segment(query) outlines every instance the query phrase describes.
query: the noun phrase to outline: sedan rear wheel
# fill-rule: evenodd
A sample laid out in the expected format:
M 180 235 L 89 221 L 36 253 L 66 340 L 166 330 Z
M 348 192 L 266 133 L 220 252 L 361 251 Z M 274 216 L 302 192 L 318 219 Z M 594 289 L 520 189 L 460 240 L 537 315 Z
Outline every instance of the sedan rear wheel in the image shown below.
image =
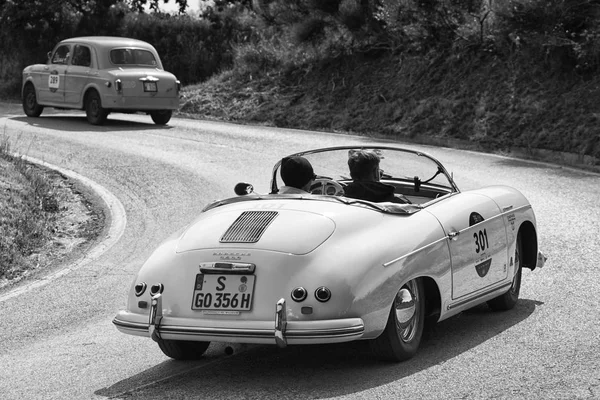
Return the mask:
M 87 121 L 93 125 L 101 125 L 105 122 L 108 115 L 108 110 L 104 109 L 102 106 L 100 95 L 95 91 L 93 90 L 86 95 L 85 106 Z
M 155 124 L 160 125 L 166 125 L 170 120 L 172 116 L 172 110 L 162 110 L 158 111 L 152 111 L 150 114 L 152 119 Z
M 44 107 L 38 104 L 37 101 L 35 89 L 32 84 L 27 84 L 23 91 L 23 97 L 22 101 L 23 109 L 25 113 L 28 117 L 39 117 L 42 112 Z
M 178 360 L 196 360 L 201 358 L 209 346 L 210 342 L 192 341 L 164 340 L 162 339 L 158 341 L 159 347 L 166 356 Z
M 382 334 L 371 342 L 372 351 L 381 359 L 389 361 L 404 361 L 414 356 L 416 353 L 420 344 L 424 326 L 425 314 L 424 290 L 422 281 L 419 279 L 415 279 L 405 284 L 396 294 L 388 319 L 386 327 Z

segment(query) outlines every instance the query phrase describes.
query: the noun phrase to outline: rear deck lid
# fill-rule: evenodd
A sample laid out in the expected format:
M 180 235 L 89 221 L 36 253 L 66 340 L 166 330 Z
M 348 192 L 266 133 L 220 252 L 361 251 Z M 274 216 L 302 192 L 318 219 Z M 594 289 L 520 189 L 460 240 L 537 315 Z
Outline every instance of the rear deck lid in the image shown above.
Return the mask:
M 333 220 L 323 215 L 311 212 L 295 210 L 263 210 L 259 211 L 226 211 L 201 218 L 187 229 L 178 241 L 177 252 L 182 252 L 205 249 L 233 248 L 240 249 L 257 249 L 281 252 L 299 255 L 311 252 L 329 238 L 335 230 L 335 224 Z

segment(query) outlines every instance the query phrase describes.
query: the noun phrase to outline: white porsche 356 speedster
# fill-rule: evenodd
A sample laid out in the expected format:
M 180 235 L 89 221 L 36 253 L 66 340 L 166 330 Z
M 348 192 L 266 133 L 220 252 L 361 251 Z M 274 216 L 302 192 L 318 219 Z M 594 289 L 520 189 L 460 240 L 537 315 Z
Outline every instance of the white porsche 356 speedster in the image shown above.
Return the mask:
M 347 146 L 317 149 L 296 154 L 310 161 L 317 176 L 310 193 L 278 194 L 281 184 L 280 161 L 274 166 L 269 194 L 255 194 L 250 184 L 237 184 L 237 196 L 208 205 L 194 222 L 169 238 L 155 250 L 136 276 L 129 293 L 126 310 L 118 312 L 113 322 L 122 333 L 151 337 L 167 356 L 177 359 L 194 359 L 202 356 L 211 341 L 287 345 L 317 344 L 367 340 L 378 358 L 395 361 L 405 360 L 417 353 L 426 319 L 440 321 L 486 301 L 492 310 L 509 310 L 518 302 L 522 268 L 543 267 L 545 258 L 539 250 L 535 216 L 531 205 L 519 191 L 505 185 L 461 192 L 443 165 L 431 156 L 418 151 L 388 146 L 368 147 L 380 157 L 381 181 L 409 200 L 407 204 L 388 202 L 377 203 L 348 197 L 343 190 L 352 181 L 348 169 L 348 155 L 359 148 Z

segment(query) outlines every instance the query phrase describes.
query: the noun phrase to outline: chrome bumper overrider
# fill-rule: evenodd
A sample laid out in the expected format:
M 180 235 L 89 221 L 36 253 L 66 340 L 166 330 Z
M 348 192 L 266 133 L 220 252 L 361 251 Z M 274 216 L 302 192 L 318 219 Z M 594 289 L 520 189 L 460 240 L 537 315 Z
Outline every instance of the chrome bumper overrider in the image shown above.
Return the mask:
M 162 315 L 162 298 L 160 294 L 152 297 L 150 313 L 143 322 L 140 315 L 123 312 L 119 313 L 112 321 L 121 332 L 134 335 L 148 336 L 155 340 L 163 339 L 182 340 L 227 341 L 247 343 L 274 343 L 283 348 L 288 344 L 330 343 L 351 341 L 358 339 L 363 335 L 365 327 L 362 319 L 358 318 L 311 321 L 287 321 L 286 314 L 286 303 L 284 299 L 279 300 L 276 304 L 274 325 L 270 328 L 255 327 L 251 328 L 226 327 L 177 325 L 170 323 L 170 319 Z M 238 326 L 245 323 L 253 324 L 249 321 L 239 321 Z M 260 325 L 265 326 L 266 321 Z

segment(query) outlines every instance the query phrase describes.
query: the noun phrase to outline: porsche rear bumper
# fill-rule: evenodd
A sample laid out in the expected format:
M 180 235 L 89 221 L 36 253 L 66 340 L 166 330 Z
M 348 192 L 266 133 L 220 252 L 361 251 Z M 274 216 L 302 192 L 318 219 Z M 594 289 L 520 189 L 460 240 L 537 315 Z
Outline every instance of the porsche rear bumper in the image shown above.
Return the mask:
M 305 344 L 332 343 L 352 341 L 362 338 L 365 328 L 361 318 L 307 321 L 288 321 L 284 324 L 276 324 L 276 320 L 268 321 L 239 321 L 203 320 L 162 317 L 159 323 L 151 324 L 148 315 L 136 314 L 121 310 L 113 320 L 113 324 L 123 333 L 160 339 L 249 343 L 266 344 L 276 344 L 281 347 L 286 345 Z

